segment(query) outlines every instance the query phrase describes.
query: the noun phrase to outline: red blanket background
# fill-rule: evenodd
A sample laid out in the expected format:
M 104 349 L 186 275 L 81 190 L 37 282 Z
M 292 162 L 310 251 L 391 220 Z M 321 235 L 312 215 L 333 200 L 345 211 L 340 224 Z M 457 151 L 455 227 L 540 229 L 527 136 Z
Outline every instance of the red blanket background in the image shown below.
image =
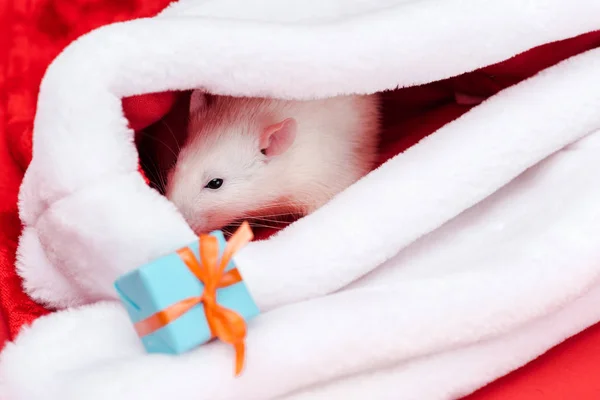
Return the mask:
M 39 84 L 47 66 L 66 45 L 79 36 L 99 26 L 113 22 L 154 15 L 168 4 L 171 0 L 14 0 L 0 2 L 0 172 L 0 281 L 0 349 L 5 341 L 15 338 L 21 328 L 49 311 L 34 302 L 22 292 L 20 280 L 14 269 L 16 249 L 21 228 L 17 207 L 17 193 L 25 170 L 31 158 L 32 128 Z M 412 145 L 425 136 L 468 110 L 469 106 L 457 104 L 454 96 L 456 92 L 485 98 L 569 56 L 600 46 L 600 32 L 594 32 L 577 38 L 540 47 L 506 61 L 469 74 L 419 87 L 399 90 L 385 95 L 385 131 L 381 149 L 382 161 Z M 600 324 L 572 338 L 525 366 L 468 397 L 472 400 L 495 399 L 511 400 L 596 399 L 600 398 Z M 176 94 L 165 93 L 124 99 L 124 108 L 132 127 L 138 130 L 148 127 L 166 114 L 172 106 Z

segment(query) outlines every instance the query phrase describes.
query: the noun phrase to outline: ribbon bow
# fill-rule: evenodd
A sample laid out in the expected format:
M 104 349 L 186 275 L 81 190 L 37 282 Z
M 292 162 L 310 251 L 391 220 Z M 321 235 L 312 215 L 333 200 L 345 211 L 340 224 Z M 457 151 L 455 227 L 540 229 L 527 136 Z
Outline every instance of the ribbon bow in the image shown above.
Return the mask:
M 218 304 L 216 297 L 217 289 L 236 284 L 242 280 L 237 268 L 224 272 L 232 257 L 239 249 L 252 240 L 253 236 L 249 223 L 244 222 L 227 243 L 220 261 L 218 260 L 219 254 L 218 241 L 216 237 L 208 235 L 201 235 L 199 240 L 201 262 L 199 263 L 193 252 L 187 247 L 181 249 L 176 252 L 190 270 L 204 285 L 204 290 L 201 295 L 185 299 L 135 324 L 135 329 L 140 337 L 147 335 L 165 326 L 178 318 L 195 306 L 202 302 L 211 335 L 233 346 L 236 354 L 235 369 L 236 377 L 240 374 L 244 366 L 245 350 L 246 324 L 244 318 L 237 313 Z

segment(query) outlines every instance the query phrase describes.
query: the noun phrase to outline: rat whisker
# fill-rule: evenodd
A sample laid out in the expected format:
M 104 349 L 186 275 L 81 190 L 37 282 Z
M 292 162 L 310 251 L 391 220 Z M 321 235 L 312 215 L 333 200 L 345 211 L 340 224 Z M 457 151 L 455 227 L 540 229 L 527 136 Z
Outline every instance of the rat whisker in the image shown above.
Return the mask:
M 288 222 L 284 219 L 272 219 L 261 217 L 256 217 L 252 219 L 252 220 L 260 222 L 273 223 L 277 224 L 278 223 L 283 223 Z
M 166 149 L 170 151 L 172 155 L 176 158 L 178 157 L 178 153 L 170 147 L 167 143 L 153 135 L 148 133 L 143 133 L 144 136 L 149 138 L 163 145 Z
M 177 153 L 179 153 L 181 151 L 181 147 L 180 143 L 175 134 L 171 128 L 167 123 L 166 121 L 162 120 L 161 119 L 161 123 L 164 125 L 171 135 L 174 141 L 176 148 Z
M 162 184 L 162 179 L 161 175 L 160 170 L 155 162 L 149 156 L 148 151 L 140 150 L 141 153 L 146 156 L 140 162 L 142 168 L 147 174 L 152 186 L 160 192 L 160 187 Z
M 260 228 L 275 229 L 279 229 L 283 227 L 283 226 L 274 225 L 266 224 L 262 224 L 251 221 L 248 221 L 249 225 L 254 228 Z M 241 225 L 241 223 L 235 223 L 235 225 L 236 227 Z

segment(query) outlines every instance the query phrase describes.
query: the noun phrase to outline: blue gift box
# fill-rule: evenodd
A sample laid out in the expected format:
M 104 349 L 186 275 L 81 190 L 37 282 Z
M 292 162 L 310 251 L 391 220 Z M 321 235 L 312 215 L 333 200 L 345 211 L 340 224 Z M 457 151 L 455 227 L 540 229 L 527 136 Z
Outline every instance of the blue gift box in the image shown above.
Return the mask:
M 174 252 L 149 263 L 120 277 L 114 284 L 115 288 L 133 323 L 137 323 L 187 298 L 201 296 L 204 289 L 203 283 L 194 275 L 176 252 Z M 192 349 L 210 340 L 212 335 L 206 319 L 203 303 L 199 303 L 178 318 L 159 329 L 140 338 L 148 353 L 161 353 L 178 354 Z M 259 314 L 259 310 L 243 281 L 217 289 L 217 302 L 222 306 L 238 313 L 247 321 Z M 217 238 L 219 245 L 219 253 L 221 257 L 226 244 L 222 231 L 217 231 L 209 234 Z M 200 261 L 198 240 L 187 246 Z M 224 271 L 229 271 L 236 267 L 231 260 Z

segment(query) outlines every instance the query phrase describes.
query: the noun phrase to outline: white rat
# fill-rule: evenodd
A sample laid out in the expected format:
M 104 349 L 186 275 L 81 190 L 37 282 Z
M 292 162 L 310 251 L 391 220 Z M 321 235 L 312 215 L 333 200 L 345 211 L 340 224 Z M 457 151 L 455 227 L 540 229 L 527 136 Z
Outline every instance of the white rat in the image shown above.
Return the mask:
M 196 89 L 190 98 L 190 115 L 187 138 L 167 179 L 166 196 L 175 204 L 196 233 L 205 233 L 240 220 L 289 214 L 306 215 L 326 203 L 335 195 L 362 177 L 375 166 L 379 127 L 379 103 L 377 95 L 359 96 L 342 96 L 320 100 L 302 101 L 289 101 L 260 98 L 242 98 L 207 95 Z

